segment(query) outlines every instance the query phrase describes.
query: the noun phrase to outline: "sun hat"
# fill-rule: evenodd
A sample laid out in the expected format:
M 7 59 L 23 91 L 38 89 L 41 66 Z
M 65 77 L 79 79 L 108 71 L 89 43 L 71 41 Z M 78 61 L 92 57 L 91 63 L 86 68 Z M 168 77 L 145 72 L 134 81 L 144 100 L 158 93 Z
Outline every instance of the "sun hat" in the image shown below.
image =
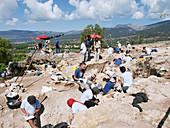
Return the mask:
M 68 106 L 72 107 L 72 104 L 77 101 L 72 98 L 69 99 L 67 101 Z

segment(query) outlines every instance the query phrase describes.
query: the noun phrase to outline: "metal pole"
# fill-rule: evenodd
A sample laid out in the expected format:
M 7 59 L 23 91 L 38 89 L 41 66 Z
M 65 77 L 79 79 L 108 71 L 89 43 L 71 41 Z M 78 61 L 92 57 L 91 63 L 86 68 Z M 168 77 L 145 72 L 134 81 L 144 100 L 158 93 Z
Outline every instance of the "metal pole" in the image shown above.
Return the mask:
M 25 75 L 31 64 L 36 55 L 39 50 L 40 49 L 37 49 L 33 57 L 32 58 L 32 59 L 29 65 L 25 71 L 25 72 L 22 77 L 21 80 L 18 85 L 20 85 Z

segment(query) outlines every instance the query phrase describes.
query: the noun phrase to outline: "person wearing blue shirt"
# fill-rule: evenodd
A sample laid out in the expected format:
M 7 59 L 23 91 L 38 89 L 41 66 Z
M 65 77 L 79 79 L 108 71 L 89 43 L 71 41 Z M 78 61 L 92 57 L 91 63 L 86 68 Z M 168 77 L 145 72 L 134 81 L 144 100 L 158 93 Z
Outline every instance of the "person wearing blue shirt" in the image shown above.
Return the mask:
M 116 78 L 117 77 L 114 77 L 112 78 L 108 81 L 103 89 L 103 95 L 107 93 L 112 89 L 114 89 L 115 84 L 117 83 Z
M 88 79 L 87 81 L 84 76 L 86 65 L 84 62 L 80 63 L 78 70 L 77 68 L 74 75 L 73 76 L 74 81 L 79 85 L 79 86 L 78 90 L 82 92 L 83 92 L 88 89 L 89 89 L 89 85 L 87 84 L 88 82 L 87 83 Z
M 74 80 L 77 81 L 81 81 L 78 79 L 83 78 L 84 78 L 84 76 L 86 65 L 85 63 L 80 63 L 80 65 L 78 69 L 76 69 L 74 76 Z
M 60 53 L 60 47 L 58 39 L 56 39 L 55 43 L 54 41 L 54 46 L 56 46 L 56 53 Z
M 114 51 L 115 53 L 119 53 L 120 49 L 116 47 L 115 46 Z
M 115 59 L 113 60 L 115 65 L 120 66 L 122 64 L 122 60 L 119 58 L 120 59 Z

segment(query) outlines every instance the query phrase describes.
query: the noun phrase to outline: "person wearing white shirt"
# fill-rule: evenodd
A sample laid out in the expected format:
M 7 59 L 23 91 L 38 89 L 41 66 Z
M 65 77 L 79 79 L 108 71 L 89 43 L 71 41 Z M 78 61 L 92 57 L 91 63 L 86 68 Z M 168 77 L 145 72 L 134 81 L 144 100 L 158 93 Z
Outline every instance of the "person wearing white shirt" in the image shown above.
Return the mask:
M 86 89 L 88 90 L 84 91 L 82 95 L 81 94 L 80 102 L 84 103 L 88 109 L 89 108 L 92 107 L 98 104 L 98 100 L 94 98 L 93 93 L 91 89 Z M 94 88 L 95 88 L 95 87 L 94 86 Z
M 86 89 L 88 90 L 84 91 L 82 95 L 81 94 L 80 102 L 85 103 L 83 102 L 88 101 L 93 98 L 93 94 L 91 90 L 92 89 Z
M 131 50 L 131 43 L 130 45 L 129 41 L 127 41 L 127 47 L 126 51 L 129 53 Z
M 119 41 L 117 42 L 119 50 L 121 51 L 121 43 Z
M 97 39 L 99 38 L 95 38 L 94 44 L 95 52 L 95 57 L 96 61 L 99 60 L 99 56 L 101 47 L 101 42 Z
M 70 121 L 70 125 L 73 119 L 74 119 L 75 113 L 82 111 L 87 110 L 87 108 L 84 103 L 77 101 L 72 98 L 68 99 L 67 102 L 68 106 L 72 108 L 72 117 Z
M 127 53 L 123 59 L 124 63 L 132 61 L 132 57 L 128 54 Z
M 106 70 L 105 68 L 104 73 L 110 77 L 110 78 L 117 77 L 116 73 L 115 73 L 112 71 Z
M 131 72 L 126 72 L 126 69 L 123 65 L 121 68 L 120 66 L 120 70 L 122 74 L 120 75 L 121 87 L 122 88 L 124 93 L 126 93 L 129 88 L 131 85 L 133 81 L 133 77 Z
M 144 54 L 143 52 L 139 58 L 144 58 L 144 56 L 147 56 L 151 55 L 151 49 L 146 47 L 143 47 L 143 50 Z
M 110 55 L 114 53 L 114 50 L 111 46 L 108 50 L 108 54 Z
M 24 120 L 27 120 L 31 127 L 34 128 L 37 126 L 37 123 L 35 119 L 36 119 L 35 116 L 35 114 L 39 112 L 41 107 L 41 105 L 38 99 L 37 100 L 35 96 L 29 96 L 29 97 L 23 100 L 21 105 L 21 109 L 24 114 L 25 114 L 24 118 L 26 119 Z
M 143 47 L 143 49 L 145 52 L 145 54 L 150 55 L 151 55 L 151 49 L 146 47 Z
M 86 44 L 85 40 L 81 45 L 80 52 L 81 54 L 81 58 L 82 62 L 85 62 L 86 58 L 86 52 L 87 50 L 85 42 Z

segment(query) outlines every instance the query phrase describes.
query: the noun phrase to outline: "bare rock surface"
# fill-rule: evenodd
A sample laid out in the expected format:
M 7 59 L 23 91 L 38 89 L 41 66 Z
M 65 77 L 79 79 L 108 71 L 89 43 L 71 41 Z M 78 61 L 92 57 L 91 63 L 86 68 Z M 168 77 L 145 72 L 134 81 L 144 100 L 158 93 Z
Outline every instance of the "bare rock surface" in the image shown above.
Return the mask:
M 169 51 L 170 49 L 169 42 L 160 42 L 153 44 L 139 45 L 135 45 L 135 49 L 132 50 L 132 56 L 139 57 L 143 46 L 146 46 L 152 49 L 154 48 L 158 49 L 158 53 L 153 53 L 143 61 L 139 61 L 136 59 L 128 63 L 122 64 L 123 65 L 134 74 L 135 79 L 127 94 L 123 93 L 115 92 L 112 90 L 104 97 L 101 93 L 97 96 L 100 100 L 99 105 L 90 109 L 76 113 L 75 118 L 70 126 L 72 128 L 109 128 L 113 127 L 118 128 L 152 128 L 157 127 L 160 122 L 165 115 L 170 105 L 170 75 L 169 73 L 170 69 L 169 65 L 170 55 Z M 59 73 L 58 69 L 51 66 L 49 58 L 38 55 L 35 60 L 34 65 L 41 66 L 41 70 L 42 74 L 40 76 L 26 75 L 22 82 L 22 88 L 26 90 L 23 92 L 16 89 L 21 78 L 20 76 L 17 82 L 15 82 L 16 76 L 10 80 L 5 81 L 6 84 L 0 84 L 1 88 L 0 95 L 0 128 L 28 128 L 29 126 L 27 122 L 23 119 L 23 114 L 20 109 L 10 110 L 6 104 L 5 94 L 12 90 L 17 92 L 22 98 L 22 100 L 26 98 L 30 95 L 35 95 L 41 102 L 46 95 L 46 99 L 42 103 L 45 108 L 41 116 L 41 126 L 54 126 L 59 123 L 66 122 L 69 124 L 69 120 L 72 116 L 71 109 L 66 103 L 69 98 L 80 99 L 82 93 L 78 91 L 78 85 L 72 81 L 72 76 L 74 73 L 73 67 L 79 64 L 81 60 L 80 54 L 74 53 L 65 53 L 52 56 L 51 57 L 61 69 L 61 73 Z M 102 53 L 103 59 L 97 62 L 93 59 L 87 63 L 86 76 L 88 75 L 97 74 L 96 79 L 97 83 L 105 84 L 105 82 L 101 79 L 109 77 L 101 72 L 105 68 L 114 71 L 119 78 L 120 74 L 119 67 L 115 66 L 112 60 L 115 58 L 119 58 L 124 56 L 124 54 L 115 54 L 112 56 L 107 55 L 107 50 L 106 52 Z M 130 95 L 138 92 L 142 92 L 146 93 L 149 99 L 148 102 L 139 104 L 144 111 L 140 113 L 138 109 L 133 107 L 132 104 L 134 97 Z M 169 128 L 170 124 L 170 115 L 165 121 L 163 125 L 164 128 Z M 160 69 L 163 67 L 167 69 L 166 73 L 161 74 Z M 45 70 L 45 64 L 49 66 Z M 114 93 L 114 99 L 112 97 Z

